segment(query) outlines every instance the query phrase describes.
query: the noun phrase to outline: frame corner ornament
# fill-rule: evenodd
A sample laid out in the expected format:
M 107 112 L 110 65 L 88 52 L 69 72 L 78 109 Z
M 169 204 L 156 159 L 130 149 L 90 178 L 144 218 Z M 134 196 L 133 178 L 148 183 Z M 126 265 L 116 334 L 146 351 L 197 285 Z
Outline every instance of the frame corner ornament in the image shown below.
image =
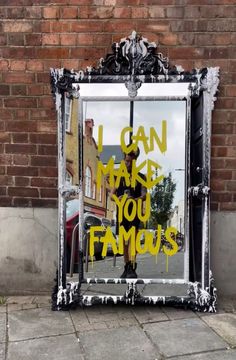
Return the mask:
M 130 74 L 135 75 L 167 74 L 169 69 L 169 61 L 167 57 L 164 57 L 162 53 L 155 54 L 157 46 L 154 42 L 150 42 L 145 38 L 135 32 L 137 31 L 132 31 L 131 35 L 120 40 L 120 42 L 116 42 L 112 44 L 112 54 L 108 54 L 105 58 L 100 58 L 98 69 L 89 67 L 89 75 L 128 75 Z
M 192 298 L 193 302 L 193 310 L 200 312 L 207 312 L 214 313 L 218 310 L 216 309 L 217 301 L 217 290 L 214 286 L 213 284 L 214 280 L 211 274 L 210 282 L 210 286 L 205 289 L 201 289 L 201 284 L 198 282 L 193 283 L 189 283 L 188 290 L 188 295 Z

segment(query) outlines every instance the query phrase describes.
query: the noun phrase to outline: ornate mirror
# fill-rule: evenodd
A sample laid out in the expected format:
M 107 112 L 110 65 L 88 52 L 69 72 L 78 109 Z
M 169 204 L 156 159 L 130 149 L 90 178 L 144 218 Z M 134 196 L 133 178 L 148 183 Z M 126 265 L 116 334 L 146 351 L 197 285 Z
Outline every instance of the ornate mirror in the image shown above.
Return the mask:
M 58 269 L 53 296 L 53 309 L 63 309 L 77 304 L 84 305 L 115 303 L 166 305 L 190 307 L 200 311 L 216 311 L 216 293 L 210 268 L 209 217 L 210 143 L 211 119 L 218 83 L 218 68 L 195 69 L 189 72 L 183 70 L 181 66 L 170 66 L 168 59 L 156 51 L 157 46 L 134 32 L 130 36 L 112 45 L 112 53 L 101 59 L 97 68 L 88 67 L 85 71 L 69 71 L 65 69 L 51 69 L 52 89 L 56 104 L 58 127 Z

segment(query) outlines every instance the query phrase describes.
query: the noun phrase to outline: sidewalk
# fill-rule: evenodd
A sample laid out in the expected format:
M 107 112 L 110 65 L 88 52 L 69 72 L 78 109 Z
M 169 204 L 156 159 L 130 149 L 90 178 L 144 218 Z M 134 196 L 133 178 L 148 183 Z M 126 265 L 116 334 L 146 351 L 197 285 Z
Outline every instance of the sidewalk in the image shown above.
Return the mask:
M 0 360 L 63 360 L 67 359 L 72 360 L 161 360 L 167 359 L 178 360 L 236 360 L 236 303 L 221 303 L 218 314 L 211 314 L 195 313 L 190 310 L 178 310 L 173 308 L 122 306 L 95 306 L 73 310 L 66 312 L 52 312 L 50 308 L 50 298 L 45 296 L 9 297 L 5 305 L 0 305 Z

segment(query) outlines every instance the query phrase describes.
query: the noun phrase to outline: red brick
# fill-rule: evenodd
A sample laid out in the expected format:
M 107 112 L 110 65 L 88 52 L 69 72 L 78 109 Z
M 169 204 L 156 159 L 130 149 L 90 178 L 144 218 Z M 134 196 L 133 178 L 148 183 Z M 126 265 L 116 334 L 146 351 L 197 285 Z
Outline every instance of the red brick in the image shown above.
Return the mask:
M 10 87 L 7 85 L 1 85 L 0 83 L 0 96 L 5 95 L 9 95 L 10 93 Z
M 93 45 L 94 43 L 94 35 L 90 34 L 78 34 L 77 36 L 78 40 L 78 44 L 79 46 L 84 45 Z M 96 35 L 95 38 L 97 38 L 97 36 L 102 36 L 100 35 Z
M 31 178 L 27 177 L 16 176 L 15 179 L 15 185 L 18 186 L 29 186 L 30 184 L 30 179 Z
M 43 71 L 43 62 L 39 60 L 29 60 L 26 62 L 26 66 L 27 70 L 36 71 Z
M 57 186 L 57 179 L 55 178 L 51 178 L 45 177 L 47 178 L 32 178 L 31 181 L 31 186 L 35 187 L 39 187 L 54 188 Z
M 9 66 L 9 62 L 6 60 L 0 60 L 0 70 L 6 70 L 10 69 L 8 68 Z
M 38 6 L 29 6 L 31 7 L 26 7 L 25 10 L 25 18 L 36 19 L 40 19 L 42 16 L 42 8 Z
M 22 207 L 31 207 L 32 205 L 32 200 L 28 198 L 24 198 L 20 197 L 21 198 L 15 197 L 14 197 L 12 201 L 13 201 L 13 206 Z
M 66 19 L 77 19 L 78 17 L 78 7 L 61 7 L 60 11 L 61 13 L 61 18 Z
M 212 191 L 224 191 L 225 189 L 225 181 L 223 180 L 215 179 L 211 179 L 210 184 Z
M 233 198 L 232 194 L 224 192 L 220 193 L 212 193 L 211 197 L 212 201 L 225 202 L 230 201 L 228 202 L 232 201 L 232 196 Z
M 211 170 L 211 178 L 214 179 L 227 180 L 231 180 L 232 178 L 232 171 L 230 170 L 221 170 L 217 169 L 219 170 Z
M 75 59 L 71 59 L 67 60 L 62 60 L 61 63 L 60 67 L 62 67 L 68 69 L 76 69 L 74 70 L 80 69 L 79 62 L 79 60 Z
M 53 178 L 58 176 L 58 172 L 57 168 L 53 167 L 42 167 L 44 168 L 39 168 L 39 176 L 42 177 L 53 177 Z
M 49 133 L 56 133 L 57 129 L 57 126 L 56 121 L 39 121 L 37 124 L 37 128 L 38 132 Z
M 161 8 L 159 4 L 158 6 L 150 6 L 149 9 L 149 17 L 152 18 L 163 18 L 165 17 L 165 13 L 164 8 Z
M 35 96 L 44 95 L 44 87 L 43 85 L 35 84 L 33 85 L 29 85 L 27 88 L 27 95 L 31 96 Z
M 10 165 L 12 162 L 12 156 L 8 154 L 0 154 L 0 164 L 3 165 Z
M 57 198 L 58 194 L 58 193 L 57 189 L 54 189 L 50 188 L 48 189 L 40 189 L 40 192 L 41 198 Z
M 103 23 L 96 21 L 80 21 L 78 22 L 72 22 L 70 25 L 71 31 L 74 32 L 79 33 L 86 32 L 84 33 L 98 32 L 102 32 L 103 30 Z M 68 30 L 63 31 L 61 32 L 68 32 Z M 106 30 L 105 28 L 104 26 L 104 30 Z
M 26 34 L 25 37 L 25 45 L 28 46 L 41 46 L 42 44 L 42 35 L 40 34 Z
M 0 114 L 0 118 L 6 120 L 11 120 L 12 118 L 12 111 L 8 109 L 1 109 Z M 0 128 L 1 130 L 1 125 Z
M 7 173 L 8 175 L 30 176 L 38 176 L 38 173 L 39 171 L 37 167 L 23 166 L 8 166 L 7 169 Z
M 14 34 L 9 33 L 8 36 L 8 45 L 24 46 L 24 34 L 22 33 L 12 33 Z
M 4 74 L 4 82 L 9 83 L 10 83 L 29 84 L 34 82 L 35 77 L 33 73 L 28 73 L 22 72 L 18 71 L 20 72 L 10 72 L 6 74 Z
M 32 32 L 32 24 L 31 22 L 21 21 L 12 21 L 7 22 L 4 22 L 3 25 L 3 31 L 6 32 L 12 32 L 16 33 L 21 32 Z
M 236 135 L 228 135 L 226 138 L 226 145 L 232 146 L 236 146 Z
M 8 44 L 7 43 L 7 38 L 6 34 L 0 34 L 0 46 Z
M 7 47 L 2 49 L 1 51 L 2 57 L 10 59 L 17 59 L 15 58 L 22 59 L 35 58 L 35 47 Z
M 10 206 L 12 205 L 12 201 L 11 198 L 2 196 L 0 198 L 0 202 L 1 206 L 7 206 L 5 207 Z
M 57 200 L 55 199 L 32 199 L 31 202 L 33 207 L 41 207 L 48 208 L 55 207 L 56 209 L 57 205 Z
M 10 142 L 10 134 L 6 132 L 0 132 L 0 142 L 1 144 Z
M 232 124 L 226 124 L 216 123 L 218 124 L 213 124 L 212 128 L 212 132 L 215 134 L 232 134 L 234 131 L 234 125 Z
M 139 18 L 143 19 L 148 18 L 149 14 L 148 12 L 148 8 L 146 7 L 132 7 L 131 17 L 136 19 Z
M 18 19 L 22 18 L 23 20 L 24 16 L 24 7 L 13 7 L 5 9 L 7 10 L 7 18 L 12 19 Z
M 163 20 L 158 20 L 158 22 L 153 20 L 145 20 L 141 21 L 141 19 L 137 24 L 137 31 L 143 33 L 150 32 L 159 33 L 165 32 L 170 30 L 170 25 L 169 21 Z M 124 31 L 129 31 L 130 33 L 130 29 L 126 29 L 126 25 L 125 28 L 121 30 Z
M 28 139 L 29 137 L 28 133 L 13 133 L 11 134 L 12 140 L 12 142 L 15 143 L 28 143 Z
M 75 46 L 77 43 L 77 34 L 61 34 L 60 37 L 60 41 L 61 45 L 65 45 L 67 46 L 71 45 Z
M 232 97 L 236 97 L 236 85 L 230 85 L 226 87 L 226 96 Z
M 176 34 L 168 33 L 164 33 L 160 35 L 159 39 L 159 43 L 165 45 L 176 45 L 178 42 L 178 38 Z
M 20 156 L 18 153 L 17 155 L 13 155 L 12 158 L 12 164 L 15 165 L 29 165 L 30 158 L 29 155 L 20 154 Z
M 47 96 L 43 96 L 45 97 L 40 97 L 38 100 L 38 107 L 47 108 L 53 109 L 55 106 L 54 101 L 51 95 L 50 97 Z
M 42 109 L 31 109 L 31 114 L 30 118 L 33 119 L 37 119 L 42 120 L 43 123 L 46 123 L 45 119 L 52 119 L 56 119 L 56 114 L 54 110 Z M 38 129 L 39 129 L 39 125 L 41 121 L 40 121 L 38 125 Z M 55 120 L 53 121 L 56 122 Z
M 2 186 L 0 188 L 0 196 L 5 196 L 7 193 L 6 189 L 8 189 L 6 187 Z
M 10 99 L 5 99 L 4 102 L 5 107 L 20 108 L 28 108 L 37 107 L 37 99 L 35 98 L 8 98 Z
M 223 169 L 228 167 L 225 167 L 225 160 L 221 158 L 220 159 L 218 158 L 212 158 L 211 163 L 211 168 L 214 169 Z
M 0 185 L 6 185 L 4 186 L 14 185 L 14 180 L 11 176 L 3 175 L 5 176 L 0 176 Z
M 56 134 L 40 134 L 34 133 L 36 134 L 30 134 L 30 142 L 31 142 L 35 144 L 56 144 Z
M 236 181 L 234 180 L 230 180 L 232 181 L 226 181 L 226 190 L 232 192 L 236 192 Z M 229 201 L 231 201 L 230 199 Z
M 17 95 L 15 96 L 19 95 L 22 96 L 26 95 L 26 86 L 24 85 L 12 85 L 11 88 L 11 95 Z
M 59 45 L 60 41 L 59 40 L 59 35 L 57 34 L 43 34 L 42 37 L 42 45 Z
M 21 109 L 14 109 L 14 112 L 13 110 L 14 114 L 13 119 L 16 120 L 24 120 L 24 121 L 28 119 L 29 119 L 29 111 L 31 110 L 27 109 L 23 109 L 19 108 Z
M 221 203 L 220 204 L 220 209 L 218 210 L 223 211 L 225 210 L 230 211 L 235 211 L 236 209 L 236 202 L 228 202 L 224 203 L 225 202 Z
M 36 147 L 35 145 L 23 144 L 6 144 L 5 147 L 5 152 L 11 154 L 15 153 L 18 154 L 36 154 Z
M 25 187 L 8 187 L 8 195 L 10 196 L 14 196 L 29 197 L 38 197 L 39 195 L 38 189 L 37 188 Z
M 54 21 L 56 22 L 51 22 L 51 26 L 50 31 L 54 33 L 65 33 L 70 32 L 70 27 L 77 23 L 75 22 L 70 23 L 69 21 Z
M 4 166 L 0 166 L 0 175 L 4 175 L 6 172 L 6 167 Z
M 56 157 L 54 156 L 32 156 L 31 159 L 31 165 L 34 166 L 56 166 Z
M 26 69 L 26 61 L 22 60 L 14 60 L 10 61 L 10 69 L 15 71 L 19 71 L 23 70 L 22 71 Z M 8 74 L 11 75 L 11 74 L 12 73 Z M 16 75 L 18 74 L 13 74 Z
M 57 155 L 57 146 L 53 145 L 47 146 L 49 145 L 39 145 L 38 148 L 38 154 L 41 155 Z
M 59 7 L 51 6 L 49 7 L 44 7 L 43 10 L 43 17 L 46 19 L 58 19 L 59 17 Z
M 130 18 L 131 16 L 131 7 L 115 7 L 114 10 L 113 14 L 114 18 L 120 18 L 118 19 L 126 18 Z
M 8 121 L 6 125 L 6 129 L 9 131 L 18 132 L 22 132 L 24 133 L 29 131 L 31 132 L 36 131 L 37 126 L 36 122 L 32 121 Z
M 225 159 L 225 165 L 226 169 L 232 169 L 232 170 L 236 169 L 236 159 Z
M 65 58 L 69 58 L 69 48 L 36 48 L 36 57 L 40 59 L 50 59 Z

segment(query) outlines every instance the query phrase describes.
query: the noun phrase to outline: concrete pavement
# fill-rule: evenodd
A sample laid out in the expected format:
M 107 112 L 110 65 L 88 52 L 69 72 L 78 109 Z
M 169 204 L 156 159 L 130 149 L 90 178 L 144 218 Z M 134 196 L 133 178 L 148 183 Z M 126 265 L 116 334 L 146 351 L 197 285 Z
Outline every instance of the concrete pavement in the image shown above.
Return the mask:
M 195 313 L 190 310 L 186 310 L 163 307 L 112 306 L 106 305 L 81 308 L 65 312 L 52 312 L 50 308 L 50 298 L 46 296 L 27 296 L 25 297 L 10 297 L 6 300 L 6 304 L 0 305 L 0 360 L 43 360 L 47 359 L 54 360 L 62 360 L 66 359 L 75 360 L 158 360 L 170 359 L 175 360 L 236 360 L 236 302 L 221 302 L 218 314 Z

